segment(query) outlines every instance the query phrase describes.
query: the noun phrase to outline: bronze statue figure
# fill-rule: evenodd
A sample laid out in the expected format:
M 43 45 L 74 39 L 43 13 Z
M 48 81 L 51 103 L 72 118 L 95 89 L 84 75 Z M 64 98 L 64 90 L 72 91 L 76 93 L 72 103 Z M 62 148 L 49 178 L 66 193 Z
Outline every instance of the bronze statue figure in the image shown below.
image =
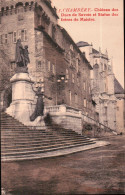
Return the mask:
M 15 59 L 17 66 L 18 72 L 25 71 L 23 72 L 27 71 L 27 64 L 30 63 L 29 54 L 28 50 L 28 46 L 27 45 L 23 48 L 22 44 L 21 43 L 21 39 L 18 39 L 16 45 L 16 52 Z M 23 70 L 23 66 L 24 68 L 26 70 Z
M 42 92 L 41 91 L 41 87 L 38 87 L 38 89 L 36 93 L 37 97 L 38 96 L 36 105 L 35 110 L 32 115 L 31 114 L 30 120 L 33 121 L 39 116 L 43 116 L 44 114 L 44 105 L 43 96 L 48 99 L 51 100 L 53 99 L 49 97 L 48 97 Z
M 24 61 L 26 67 L 29 62 L 30 64 L 29 54 L 28 50 L 28 46 L 26 46 L 28 45 L 24 46 Z

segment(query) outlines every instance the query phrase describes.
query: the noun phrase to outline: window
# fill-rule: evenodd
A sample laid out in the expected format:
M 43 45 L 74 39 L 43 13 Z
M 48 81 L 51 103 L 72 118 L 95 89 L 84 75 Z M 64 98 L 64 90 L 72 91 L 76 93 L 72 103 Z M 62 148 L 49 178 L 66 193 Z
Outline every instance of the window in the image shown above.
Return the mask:
M 24 41 L 25 41 L 29 40 L 27 38 L 27 31 L 28 30 L 24 29 Z
M 104 107 L 104 115 L 107 115 L 107 107 Z
M 73 52 L 73 45 L 71 43 L 70 48 Z
M 79 59 L 77 57 L 76 62 L 76 67 L 77 73 L 79 69 L 78 65 L 79 67 Z
M 38 26 L 42 26 L 41 25 L 42 20 L 41 22 L 41 16 L 39 14 L 38 16 Z
M 72 96 L 71 91 L 69 91 L 69 97 L 70 103 L 71 105 Z
M 85 97 L 84 99 L 84 100 L 83 104 L 85 108 L 87 103 Z
M 51 70 L 51 65 L 49 60 L 46 60 L 47 71 L 50 72 Z
M 55 40 L 55 35 L 56 29 L 55 25 L 52 25 L 52 39 Z
M 24 18 L 23 11 L 24 13 L 24 8 L 23 7 L 19 7 L 17 10 L 18 16 L 18 21 L 25 19 Z
M 10 32 L 8 35 L 9 43 L 13 43 L 13 32 Z
M 52 64 L 52 73 L 55 74 L 55 66 L 56 65 Z
M 21 30 L 18 30 L 18 39 L 21 39 Z
M 91 87 L 89 85 L 89 95 L 91 92 Z
M 41 61 L 38 61 L 37 64 L 36 70 L 39 71 L 40 71 L 42 66 Z
M 104 92 L 107 92 L 107 84 L 105 79 L 104 84 Z
M 76 82 L 75 81 L 75 77 L 73 73 L 72 74 L 72 83 Z
M 17 13 L 23 13 L 23 9 L 24 11 L 23 7 L 19 7 L 17 10 Z
M 21 41 L 24 42 L 25 41 L 24 38 L 24 30 L 21 30 Z
M 78 96 L 75 92 L 75 102 L 77 105 L 78 101 Z
M 101 62 L 101 73 L 103 70 L 103 64 Z
M 106 64 L 104 64 L 104 65 L 104 69 L 106 72 L 107 68 Z
M 80 86 L 79 76 L 78 78 L 77 76 L 77 85 Z
M 117 107 L 117 111 L 119 111 L 119 107 Z
M 3 44 L 3 37 L 4 36 L 0 35 L 0 44 Z
M 83 89 L 86 90 L 86 84 L 87 83 L 83 82 Z
M 108 122 L 106 121 L 104 121 L 104 125 L 107 126 L 108 126 Z
M 17 33 L 15 32 L 13 32 L 13 42 L 16 43 L 17 39 Z
M 27 41 L 27 30 L 25 29 L 21 29 L 23 30 L 18 30 L 18 39 L 21 39 L 22 42 Z
M 38 61 L 38 67 L 42 68 L 41 67 L 41 61 Z
M 5 44 L 9 43 L 8 42 L 8 34 L 5 34 Z
M 69 77 L 69 72 L 67 68 L 66 70 L 66 78 L 68 81 Z
M 94 78 L 97 79 L 98 79 L 98 66 L 95 65 L 94 70 Z
M 14 70 L 16 68 L 16 64 L 15 61 L 13 61 L 9 64 L 11 65 L 11 70 Z
M 71 52 L 69 50 L 68 57 L 70 66 L 71 65 L 72 65 Z
M 18 17 L 18 21 L 20 21 L 24 19 L 24 15 L 23 14 L 19 14 Z

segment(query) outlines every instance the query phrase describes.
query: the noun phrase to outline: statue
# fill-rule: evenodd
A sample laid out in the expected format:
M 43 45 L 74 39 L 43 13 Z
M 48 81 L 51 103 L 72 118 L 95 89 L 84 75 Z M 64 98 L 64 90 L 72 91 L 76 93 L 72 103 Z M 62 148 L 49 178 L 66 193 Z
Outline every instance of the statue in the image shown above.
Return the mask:
M 15 59 L 17 66 L 16 72 L 28 72 L 28 68 L 27 67 L 28 63 L 30 63 L 28 48 L 27 44 L 23 49 L 23 47 L 21 43 L 21 39 L 18 39 L 16 45 L 16 52 Z
M 46 96 L 46 94 L 45 96 L 43 92 L 41 92 L 41 87 L 38 87 L 38 89 L 36 93 L 37 97 L 38 96 L 35 110 L 32 115 L 31 114 L 30 120 L 33 121 L 39 116 L 43 116 L 44 114 L 44 105 L 43 96 L 48 99 L 51 100 L 53 99 L 49 97 Z
M 30 63 L 29 54 L 28 50 L 28 46 L 26 45 L 24 48 L 24 61 L 26 68 L 27 66 L 27 64 Z

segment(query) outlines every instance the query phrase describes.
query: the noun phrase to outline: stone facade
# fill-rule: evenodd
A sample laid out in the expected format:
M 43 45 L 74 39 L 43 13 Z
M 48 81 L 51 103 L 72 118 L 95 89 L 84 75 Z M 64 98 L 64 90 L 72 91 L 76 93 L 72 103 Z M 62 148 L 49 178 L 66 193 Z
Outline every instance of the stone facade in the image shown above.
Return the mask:
M 117 132 L 120 133 L 122 132 L 123 134 L 125 131 L 125 94 L 124 90 L 116 78 L 115 77 L 114 83 L 115 95 L 117 99 L 116 110 L 116 118 Z
M 33 76 L 37 81 L 41 79 L 44 83 L 44 90 L 46 95 L 52 98 L 52 100 L 45 99 L 45 106 L 50 105 L 65 104 L 82 110 L 86 114 L 96 119 L 99 117 L 95 113 L 95 107 L 91 97 L 90 80 L 90 72 L 92 68 L 90 64 L 83 53 L 79 49 L 65 29 L 58 25 L 58 17 L 56 13 L 56 9 L 51 6 L 51 1 L 43 0 L 41 1 L 37 0 L 33 1 L 25 0 L 20 1 L 1 1 L 1 9 L 0 13 L 1 17 L 0 24 L 1 31 L 0 36 L 0 51 L 5 53 L 3 54 L 7 56 L 9 69 L 12 75 L 14 74 L 15 64 L 15 48 L 17 39 L 21 39 L 23 46 L 28 44 L 30 63 L 28 66 L 29 74 Z
M 92 97 L 93 99 L 96 103 L 96 110 L 99 114 L 99 121 L 106 126 L 107 126 L 112 129 L 116 130 L 116 108 L 117 100 L 115 96 L 114 87 L 114 78 L 113 67 L 109 59 L 108 55 L 107 50 L 106 50 L 105 54 L 102 53 L 100 47 L 98 51 L 94 49 L 92 44 L 88 44 L 87 42 L 80 41 L 82 42 L 77 43 L 77 44 L 82 52 L 84 52 L 88 60 L 93 68 L 91 71 L 91 83 Z

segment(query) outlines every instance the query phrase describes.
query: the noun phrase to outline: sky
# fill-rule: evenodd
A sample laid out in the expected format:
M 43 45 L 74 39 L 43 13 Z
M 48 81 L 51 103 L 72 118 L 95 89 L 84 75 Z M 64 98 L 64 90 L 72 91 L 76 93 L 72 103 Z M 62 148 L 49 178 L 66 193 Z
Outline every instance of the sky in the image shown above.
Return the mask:
M 52 5 L 56 7 L 57 9 L 57 13 L 60 18 L 69 18 L 74 20 L 75 16 L 61 16 L 61 14 L 73 14 L 73 12 L 66 12 L 66 9 L 64 10 L 62 9 L 66 8 L 82 8 L 82 12 L 76 12 L 78 15 L 78 13 L 85 14 L 91 14 L 92 16 L 80 16 L 83 18 L 93 18 L 96 20 L 94 21 L 61 21 L 61 19 L 58 21 L 60 25 L 66 29 L 72 38 L 76 43 L 80 41 L 84 41 L 89 43 L 91 44 L 92 43 L 94 48 L 98 50 L 100 46 L 101 48 L 102 53 L 105 53 L 106 48 L 107 49 L 109 57 L 109 59 L 113 58 L 113 67 L 114 73 L 116 77 L 122 86 L 124 87 L 124 47 L 123 14 L 123 0 L 52 0 Z M 94 11 L 96 7 L 96 10 L 103 9 L 110 9 L 110 11 Z M 110 14 L 110 16 L 98 16 L 98 13 L 106 14 Z M 113 13 L 117 14 L 117 16 L 112 16 L 112 12 Z M 118 11 L 112 11 L 113 7 L 116 10 Z M 93 14 L 96 13 L 96 16 L 93 16 Z M 80 17 L 76 17 L 79 18 L 80 20 Z

